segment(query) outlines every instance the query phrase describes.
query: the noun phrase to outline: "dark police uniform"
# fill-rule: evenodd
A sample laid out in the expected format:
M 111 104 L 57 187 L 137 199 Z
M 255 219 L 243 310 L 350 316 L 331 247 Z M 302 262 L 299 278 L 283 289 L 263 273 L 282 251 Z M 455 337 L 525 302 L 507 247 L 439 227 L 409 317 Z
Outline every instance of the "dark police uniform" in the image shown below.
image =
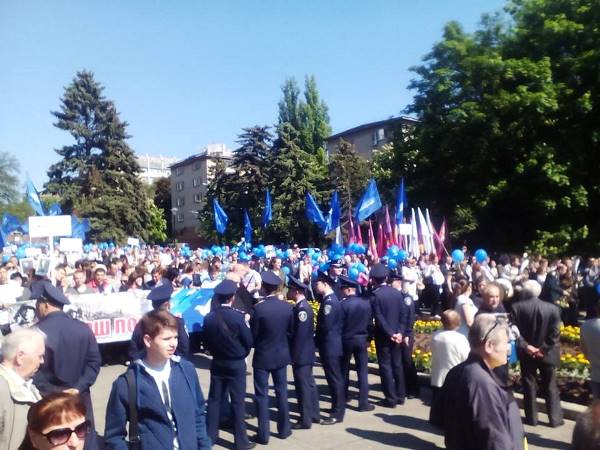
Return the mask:
M 319 413 L 319 400 L 317 387 L 313 375 L 313 368 L 315 360 L 314 325 L 314 314 L 305 297 L 296 303 L 293 309 L 294 319 L 294 334 L 290 345 L 293 373 L 300 418 L 295 428 L 311 428 L 312 423 L 318 423 L 320 418 Z M 289 276 L 289 287 L 294 287 L 304 292 L 309 288 L 293 276 Z
M 133 331 L 128 350 L 128 356 L 131 361 L 142 358 L 145 352 L 145 347 L 143 339 L 143 335 L 141 325 L 141 321 L 138 321 Z M 163 284 L 156 287 L 148 294 L 147 299 L 152 301 L 153 309 L 159 309 L 161 305 L 170 300 L 171 296 L 173 292 L 173 288 L 170 281 L 163 279 Z M 176 352 L 177 356 L 187 357 L 189 353 L 189 337 L 185 329 L 183 319 L 176 317 L 178 325 L 178 342 Z
M 331 418 L 334 424 L 343 420 L 345 412 L 345 384 L 342 369 L 343 346 L 342 345 L 342 329 L 343 321 L 342 312 L 339 300 L 333 292 L 323 297 L 317 316 L 316 341 L 327 382 L 330 392 L 332 405 L 331 412 Z M 328 275 L 320 271 L 318 275 L 318 279 L 331 285 L 333 281 Z
M 268 381 L 269 373 L 272 377 L 277 401 L 277 421 L 278 437 L 285 440 L 291 433 L 291 427 L 289 419 L 289 408 L 287 392 L 287 365 L 291 363 L 289 341 L 293 334 L 294 319 L 292 306 L 274 295 L 270 295 L 255 305 L 253 315 L 250 322 L 255 345 L 253 360 L 254 388 L 258 422 L 257 442 L 267 445 L 269 438 L 269 414 Z M 266 271 L 261 274 L 263 284 L 275 287 L 281 285 L 281 279 L 271 271 Z
M 34 383 L 43 396 L 73 388 L 78 390 L 80 396 L 86 407 L 86 418 L 91 422 L 91 430 L 85 441 L 85 449 L 97 449 L 99 446 L 94 426 L 93 410 L 90 393 L 90 388 L 95 382 L 101 366 L 101 357 L 96 339 L 90 328 L 82 322 L 71 318 L 62 311 L 57 311 L 49 314 L 38 322 L 37 326 L 46 336 L 44 362 L 34 377 Z M 32 287 L 32 298 L 47 301 L 58 306 L 69 304 L 68 300 L 61 291 L 45 279 L 34 283 Z
M 383 405 L 391 408 L 404 403 L 406 395 L 404 373 L 402 363 L 402 345 L 392 342 L 390 338 L 393 334 L 401 333 L 403 337 L 406 333 L 408 315 L 407 308 L 401 292 L 390 286 L 382 284 L 373 291 L 371 301 L 375 323 L 375 341 L 382 388 L 385 398 Z M 376 264 L 371 270 L 371 278 L 384 279 L 389 273 L 388 269 L 381 264 Z
M 245 417 L 246 367 L 245 358 L 249 353 L 253 344 L 253 339 L 249 324 L 245 320 L 243 313 L 227 306 L 220 306 L 205 316 L 203 327 L 203 338 L 206 346 L 213 356 L 210 369 L 211 376 L 210 387 L 207 405 L 207 426 L 208 434 L 214 444 L 217 443 L 220 417 L 220 408 L 229 393 L 231 399 L 235 447 L 239 449 L 245 449 L 253 446 L 248 440 L 246 430 Z M 233 296 L 237 288 L 235 281 L 225 280 L 215 287 L 215 295 L 227 298 Z
M 348 393 L 350 360 L 353 356 L 355 363 L 358 378 L 359 392 L 359 410 L 364 411 L 372 410 L 373 406 L 369 404 L 368 399 L 369 386 L 368 383 L 368 353 L 367 353 L 369 329 L 372 322 L 372 312 L 370 302 L 366 299 L 355 295 L 344 298 L 341 302 L 341 307 L 343 314 L 343 322 L 342 337 L 343 351 L 342 372 L 345 378 L 345 392 Z M 358 283 L 346 277 L 341 277 L 341 288 L 347 287 L 358 289 Z

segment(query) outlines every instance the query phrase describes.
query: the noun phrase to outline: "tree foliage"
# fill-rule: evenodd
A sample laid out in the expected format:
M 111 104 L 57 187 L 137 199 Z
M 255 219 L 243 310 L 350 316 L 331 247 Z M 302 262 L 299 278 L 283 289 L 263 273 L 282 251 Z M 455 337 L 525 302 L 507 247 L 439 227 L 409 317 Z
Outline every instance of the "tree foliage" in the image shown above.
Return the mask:
M 154 203 L 161 213 L 166 223 L 166 232 L 168 236 L 172 236 L 172 215 L 171 210 L 172 206 L 171 193 L 171 182 L 169 177 L 161 177 L 154 181 L 152 185 L 153 189 L 153 196 L 152 196 Z
M 435 213 L 449 217 L 451 230 L 458 236 L 492 248 L 516 250 L 526 246 L 534 250 L 556 253 L 598 247 L 600 229 L 597 209 L 600 204 L 600 192 L 595 171 L 598 166 L 600 129 L 598 125 L 599 89 L 597 70 L 599 59 L 597 20 L 600 12 L 597 2 L 578 0 L 521 0 L 510 3 L 508 10 L 512 20 L 504 22 L 502 16 L 484 16 L 479 29 L 473 34 L 465 33 L 459 24 L 452 22 L 446 25 L 443 37 L 424 58 L 423 64 L 413 69 L 416 75 L 410 86 L 417 93 L 407 111 L 417 115 L 420 121 L 415 130 L 414 172 L 411 178 L 413 200 L 429 205 Z
M 371 176 L 371 171 L 368 161 L 359 156 L 353 145 L 341 138 L 336 147 L 337 151 L 330 156 L 329 167 L 329 177 L 332 189 L 338 190 L 339 199 L 342 210 L 345 212 L 354 207 L 361 195 Z
M 91 72 L 83 71 L 77 73 L 71 84 L 65 88 L 60 110 L 52 113 L 57 119 L 55 126 L 70 133 L 76 142 L 55 151 L 63 158 L 48 169 L 49 180 L 46 185 L 47 193 L 60 195 L 63 212 L 67 214 L 73 213 L 80 217 L 89 217 L 91 228 L 88 237 L 92 239 L 124 242 L 128 236 L 139 236 L 146 240 L 148 236 L 146 227 L 150 220 L 146 193 L 138 176 L 140 169 L 134 154 L 127 143 L 128 135 L 126 131 L 128 124 L 120 119 L 114 103 L 103 96 L 103 88 L 95 79 Z
M 18 175 L 20 171 L 19 164 L 15 156 L 7 152 L 0 152 L 0 204 L 8 204 L 17 202 L 20 196 L 19 193 L 19 182 Z

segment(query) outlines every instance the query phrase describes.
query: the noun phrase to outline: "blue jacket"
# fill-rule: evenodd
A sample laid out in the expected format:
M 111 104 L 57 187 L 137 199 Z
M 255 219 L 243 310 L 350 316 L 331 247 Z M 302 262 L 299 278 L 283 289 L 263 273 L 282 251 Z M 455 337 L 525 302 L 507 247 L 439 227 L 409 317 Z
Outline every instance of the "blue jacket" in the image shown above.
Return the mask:
M 249 353 L 253 345 L 253 339 L 251 331 L 248 324 L 246 323 L 244 313 L 230 307 L 224 306 L 217 306 L 215 309 L 205 316 L 202 331 L 204 343 L 213 356 L 213 361 L 238 361 L 242 362 Z
M 319 353 L 321 357 L 337 357 L 343 355 L 342 338 L 343 316 L 339 300 L 334 293 L 324 297 L 321 303 L 317 316 L 316 342 L 319 348 Z
M 285 366 L 291 363 L 289 342 L 292 338 L 294 326 L 293 311 L 293 307 L 288 303 L 273 296 L 269 296 L 263 301 L 255 305 L 255 312 L 251 319 L 250 323 L 254 340 L 255 349 L 253 359 L 253 367 L 261 369 L 274 370 Z
M 294 333 L 290 346 L 292 362 L 293 365 L 313 365 L 315 360 L 314 325 L 314 314 L 311 307 L 304 298 L 293 307 L 295 327 Z
M 207 435 L 205 415 L 205 402 L 194 366 L 189 362 L 174 356 L 171 360 L 171 371 L 169 379 L 169 388 L 174 418 L 177 428 L 177 436 L 181 450 L 211 449 L 212 444 Z M 143 366 L 136 361 L 128 368 L 135 373 L 137 392 L 137 404 L 141 450 L 162 450 L 173 449 L 174 432 L 155 380 L 146 371 Z M 128 450 L 126 427 L 129 417 L 129 401 L 127 380 L 122 373 L 113 384 L 106 411 L 105 444 L 107 449 Z
M 343 320 L 342 340 L 345 344 L 349 342 L 358 340 L 367 342 L 369 331 L 372 321 L 372 313 L 371 306 L 368 300 L 364 298 L 356 296 L 350 296 L 341 301 L 341 305 Z
M 397 333 L 402 333 L 403 337 L 409 333 L 408 326 L 409 316 L 410 312 L 404 300 L 404 296 L 399 290 L 387 285 L 383 285 L 374 290 L 372 300 L 372 307 L 375 320 L 375 337 L 384 341 L 388 341 L 391 336 Z

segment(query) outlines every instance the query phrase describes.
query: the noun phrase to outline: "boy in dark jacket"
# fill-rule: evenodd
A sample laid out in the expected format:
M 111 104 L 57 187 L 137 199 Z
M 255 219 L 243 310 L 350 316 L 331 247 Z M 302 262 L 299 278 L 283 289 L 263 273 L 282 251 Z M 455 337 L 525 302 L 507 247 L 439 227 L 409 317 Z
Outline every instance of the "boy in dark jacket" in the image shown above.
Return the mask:
M 174 355 L 177 345 L 177 319 L 166 311 L 154 310 L 142 316 L 141 325 L 146 352 L 142 359 L 135 360 L 128 370 L 134 373 L 141 450 L 160 449 L 172 449 L 187 450 L 210 449 L 212 444 L 206 433 L 205 402 L 194 366 L 189 362 Z M 105 435 L 106 448 L 128 450 L 126 425 L 129 420 L 129 406 L 128 383 L 125 373 L 114 382 L 107 407 Z

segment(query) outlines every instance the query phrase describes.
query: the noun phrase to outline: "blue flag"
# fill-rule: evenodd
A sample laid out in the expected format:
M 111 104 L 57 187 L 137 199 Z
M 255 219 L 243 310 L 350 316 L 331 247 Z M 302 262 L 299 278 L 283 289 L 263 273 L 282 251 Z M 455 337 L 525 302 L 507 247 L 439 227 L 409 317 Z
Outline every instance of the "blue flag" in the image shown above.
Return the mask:
M 340 226 L 341 211 L 337 191 L 334 191 L 331 201 L 331 204 L 326 228 L 324 233 L 326 234 L 336 229 Z
M 0 224 L 0 248 L 8 244 L 8 238 L 9 234 L 21 228 L 21 226 L 18 218 L 9 214 L 3 213 L 2 220 Z
M 406 193 L 404 189 L 404 176 L 400 180 L 400 186 L 398 189 L 398 195 L 396 198 L 396 223 L 404 223 L 404 209 L 408 207 L 408 204 L 406 200 Z
M 358 223 L 359 222 L 366 219 L 378 210 L 382 208 L 382 203 L 377 188 L 375 180 L 371 179 L 355 210 L 355 217 Z
M 73 215 L 71 216 L 72 232 L 72 237 L 81 239 L 85 241 L 86 234 L 90 229 L 89 219 L 79 219 Z
M 306 195 L 306 204 L 305 213 L 308 220 L 323 229 L 326 227 L 326 221 L 318 205 L 310 193 L 307 190 Z
M 59 203 L 53 203 L 48 209 L 48 215 L 55 216 L 62 215 L 62 209 Z
M 246 209 L 244 209 L 244 237 L 246 244 L 250 244 L 251 243 L 253 230 L 252 227 L 248 213 Z
M 36 213 L 37 215 L 44 216 L 45 214 L 39 195 L 36 189 L 31 180 L 27 176 L 26 188 L 26 192 L 28 201 L 30 205 Z
M 262 225 L 265 229 L 266 228 L 269 222 L 272 221 L 272 205 L 271 198 L 269 190 L 267 190 L 266 194 L 265 203 L 265 207 L 262 218 Z
M 213 199 L 213 203 L 214 215 L 215 225 L 216 229 L 219 234 L 224 234 L 228 223 L 229 219 L 227 215 L 216 199 Z

